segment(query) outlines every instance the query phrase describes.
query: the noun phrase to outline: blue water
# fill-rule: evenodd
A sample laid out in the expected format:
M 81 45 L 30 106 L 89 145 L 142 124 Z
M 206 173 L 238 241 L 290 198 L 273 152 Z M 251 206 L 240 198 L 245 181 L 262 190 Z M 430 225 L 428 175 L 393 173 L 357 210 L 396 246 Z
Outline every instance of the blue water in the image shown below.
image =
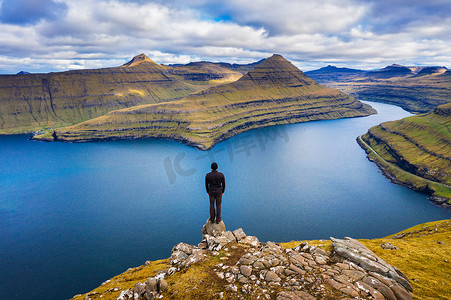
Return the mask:
M 369 117 L 288 125 L 256 130 L 237 136 L 219 144 L 210 152 L 202 152 L 174 142 L 161 140 L 145 140 L 75 144 L 34 142 L 24 135 L 0 137 L 0 299 L 63 299 L 93 289 L 105 280 L 145 261 L 166 258 L 174 245 L 182 241 L 196 245 L 201 239 L 201 227 L 208 217 L 208 201 L 203 179 L 213 159 L 226 177 L 226 190 L 223 200 L 223 218 L 228 229 L 233 230 L 242 227 L 247 234 L 258 236 L 261 241 L 284 241 L 349 236 L 357 238 L 383 237 L 422 222 L 451 218 L 450 212 L 434 205 L 424 195 L 394 184 L 384 177 L 356 143 L 355 138 L 372 126 L 384 121 L 399 119 L 410 114 L 397 107 L 378 103 L 370 103 L 380 113 Z

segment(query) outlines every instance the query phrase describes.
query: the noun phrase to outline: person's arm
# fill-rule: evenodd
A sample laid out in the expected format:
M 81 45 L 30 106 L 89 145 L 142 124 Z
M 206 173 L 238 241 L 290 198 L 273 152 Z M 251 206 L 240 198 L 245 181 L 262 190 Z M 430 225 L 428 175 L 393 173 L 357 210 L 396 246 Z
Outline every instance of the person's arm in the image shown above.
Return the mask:
M 221 185 L 222 183 L 222 194 L 224 194 L 225 188 L 225 178 L 226 177 L 222 176 Z
M 208 195 L 209 193 L 209 186 L 207 178 L 207 176 L 205 176 L 205 185 L 207 193 Z

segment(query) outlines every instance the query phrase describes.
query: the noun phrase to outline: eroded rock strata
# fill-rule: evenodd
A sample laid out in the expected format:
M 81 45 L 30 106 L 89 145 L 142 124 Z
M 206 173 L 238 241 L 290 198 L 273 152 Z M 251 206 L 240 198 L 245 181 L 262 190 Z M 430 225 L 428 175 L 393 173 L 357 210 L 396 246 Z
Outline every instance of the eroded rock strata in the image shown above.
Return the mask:
M 219 142 L 232 136 L 251 129 L 266 126 L 311 121 L 363 116 L 375 113 L 374 109 L 337 90 L 325 87 L 308 78 L 305 74 L 280 55 L 274 55 L 259 64 L 235 82 L 212 87 L 190 95 L 181 100 L 174 102 L 140 106 L 111 112 L 104 116 L 42 135 L 35 136 L 36 139 L 52 141 L 57 137 L 57 141 L 73 141 L 77 142 L 122 139 L 149 138 L 165 138 L 179 141 L 203 150 L 209 149 Z

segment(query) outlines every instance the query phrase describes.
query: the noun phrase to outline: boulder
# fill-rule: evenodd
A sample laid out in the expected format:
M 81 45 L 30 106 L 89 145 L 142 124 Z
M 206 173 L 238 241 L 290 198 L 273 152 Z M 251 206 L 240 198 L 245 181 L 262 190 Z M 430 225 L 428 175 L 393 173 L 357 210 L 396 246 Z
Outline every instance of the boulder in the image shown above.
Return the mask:
M 246 238 L 246 234 L 244 232 L 242 228 L 240 228 L 233 231 L 233 234 L 238 242 L 245 238 Z
M 205 235 L 218 236 L 222 234 L 222 233 L 226 231 L 226 228 L 224 222 L 221 220 L 218 224 L 216 223 L 211 223 L 210 219 L 207 219 L 207 220 L 205 224 L 202 229 L 202 234 Z

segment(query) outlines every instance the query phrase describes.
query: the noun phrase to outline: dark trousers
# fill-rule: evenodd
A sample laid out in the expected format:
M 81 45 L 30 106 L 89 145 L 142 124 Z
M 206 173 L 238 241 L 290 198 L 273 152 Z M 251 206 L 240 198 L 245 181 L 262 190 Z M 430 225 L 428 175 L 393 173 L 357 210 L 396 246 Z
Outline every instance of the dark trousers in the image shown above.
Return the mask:
M 221 210 L 222 196 L 222 192 L 210 192 L 209 196 L 210 204 L 210 219 L 212 222 L 216 219 L 217 220 L 221 220 Z M 216 202 L 216 216 L 215 213 L 215 200 Z

